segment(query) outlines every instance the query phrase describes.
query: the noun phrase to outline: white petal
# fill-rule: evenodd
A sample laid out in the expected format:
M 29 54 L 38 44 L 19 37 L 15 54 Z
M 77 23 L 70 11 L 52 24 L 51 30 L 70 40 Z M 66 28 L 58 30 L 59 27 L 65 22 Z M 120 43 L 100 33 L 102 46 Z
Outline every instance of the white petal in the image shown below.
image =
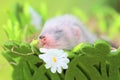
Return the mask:
M 57 56 L 60 58 L 64 57 L 64 53 L 59 53 L 61 52 L 57 53 Z
M 45 55 L 44 57 L 44 54 L 40 54 L 39 57 L 40 59 L 44 59 Z
M 58 73 L 62 73 L 62 69 L 59 65 L 59 67 L 57 67 L 57 71 Z
M 50 56 L 46 54 L 40 54 L 39 57 L 41 59 L 45 62 L 46 62 L 46 63 L 50 61 Z
M 41 59 L 43 59 L 48 55 L 44 54 L 40 54 L 39 57 Z
M 59 64 L 61 65 L 63 69 L 68 69 L 68 65 L 64 63 Z
M 45 65 L 46 69 L 49 69 L 52 65 L 49 63 L 48 63 Z
M 51 67 L 51 72 L 54 73 L 55 73 L 57 69 L 56 65 L 55 65 Z
M 71 61 L 68 59 L 69 58 L 65 59 L 64 60 L 65 63 L 69 63 Z
M 48 68 L 46 69 L 51 68 L 51 72 L 54 73 L 57 71 L 58 73 L 62 73 L 62 69 L 67 69 L 68 68 L 67 63 L 69 63 L 70 62 L 68 58 L 66 57 L 69 55 L 62 50 L 54 49 L 50 49 L 40 48 L 40 51 L 45 53 L 46 54 L 41 54 L 38 56 L 42 59 L 44 59 L 42 60 L 46 63 L 45 67 Z M 57 61 L 55 62 L 52 61 L 52 58 L 55 57 Z
M 48 49 L 44 48 L 40 48 L 39 51 L 44 53 L 48 51 Z
M 58 58 L 59 62 L 66 63 L 66 64 L 70 62 L 68 58 L 59 58 L 59 60 Z
M 68 54 L 67 56 L 67 53 L 62 53 L 62 55 L 58 56 L 62 58 L 67 58 Z
M 63 65 L 63 67 L 62 65 L 63 69 L 68 69 L 68 65 Z

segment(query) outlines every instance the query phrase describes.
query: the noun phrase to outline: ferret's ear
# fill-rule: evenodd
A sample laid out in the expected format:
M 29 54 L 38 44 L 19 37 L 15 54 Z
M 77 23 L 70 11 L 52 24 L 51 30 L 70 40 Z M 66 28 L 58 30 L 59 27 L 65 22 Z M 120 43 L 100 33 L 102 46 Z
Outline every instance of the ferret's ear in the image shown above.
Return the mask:
M 73 28 L 74 36 L 78 39 L 80 39 L 80 36 L 81 32 L 79 27 L 75 27 Z

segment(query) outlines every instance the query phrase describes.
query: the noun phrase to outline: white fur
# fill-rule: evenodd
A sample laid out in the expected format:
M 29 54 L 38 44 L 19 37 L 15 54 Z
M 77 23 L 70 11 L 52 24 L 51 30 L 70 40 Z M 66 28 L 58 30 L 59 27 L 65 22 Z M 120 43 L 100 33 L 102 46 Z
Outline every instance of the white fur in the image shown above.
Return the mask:
M 55 35 L 54 32 L 59 29 L 65 30 L 64 31 L 64 35 L 62 37 L 66 39 L 61 39 L 61 41 L 56 41 L 60 44 L 59 42 L 62 42 L 60 46 L 58 48 L 60 47 L 62 49 L 71 49 L 81 42 L 88 42 L 92 43 L 97 40 L 97 37 L 86 29 L 86 27 L 80 22 L 82 21 L 80 21 L 75 17 L 71 15 L 65 15 L 61 16 L 50 19 L 46 22 L 42 31 L 41 34 L 45 34 L 47 33 L 51 35 Z

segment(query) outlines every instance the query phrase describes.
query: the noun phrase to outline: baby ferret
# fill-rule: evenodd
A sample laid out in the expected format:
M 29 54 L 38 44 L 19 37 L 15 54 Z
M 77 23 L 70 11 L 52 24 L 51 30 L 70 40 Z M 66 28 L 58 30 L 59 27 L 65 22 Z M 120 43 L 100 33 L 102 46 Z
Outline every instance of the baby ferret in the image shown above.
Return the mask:
M 49 19 L 45 24 L 39 36 L 39 44 L 43 46 L 45 48 L 52 48 L 63 49 L 70 50 L 78 44 L 82 42 L 87 42 L 92 43 L 98 39 L 95 35 L 88 31 L 85 26 L 81 23 L 82 22 L 75 17 L 76 16 L 68 15 L 62 15 L 64 16 L 60 16 L 53 18 Z

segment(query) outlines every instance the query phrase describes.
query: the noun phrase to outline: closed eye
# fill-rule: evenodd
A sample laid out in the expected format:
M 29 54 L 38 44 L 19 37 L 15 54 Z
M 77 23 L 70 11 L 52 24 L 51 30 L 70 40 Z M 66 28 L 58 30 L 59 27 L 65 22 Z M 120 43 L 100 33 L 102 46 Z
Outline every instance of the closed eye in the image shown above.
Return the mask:
M 56 30 L 55 33 L 59 33 L 63 32 L 63 30 Z

